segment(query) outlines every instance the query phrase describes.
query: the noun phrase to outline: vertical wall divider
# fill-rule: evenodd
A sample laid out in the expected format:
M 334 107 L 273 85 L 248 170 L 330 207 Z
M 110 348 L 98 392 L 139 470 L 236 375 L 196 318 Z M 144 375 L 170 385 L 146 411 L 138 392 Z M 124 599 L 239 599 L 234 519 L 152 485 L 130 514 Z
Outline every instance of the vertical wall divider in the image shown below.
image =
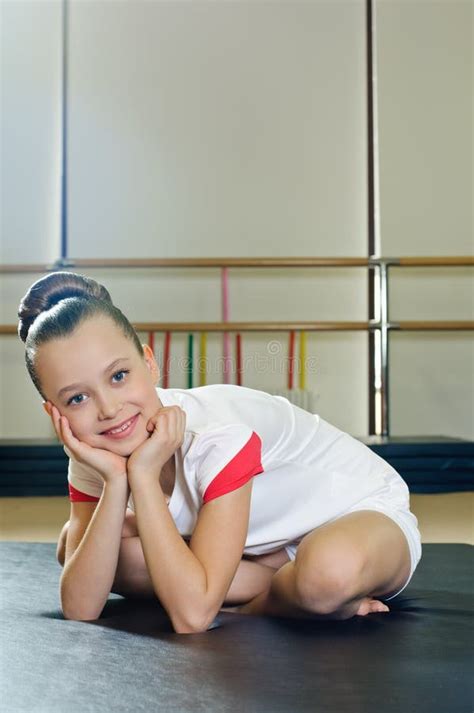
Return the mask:
M 379 142 L 378 122 L 377 56 L 376 0 L 366 0 L 367 93 L 367 135 L 368 227 L 368 260 L 378 260 L 369 266 L 368 279 L 368 320 L 378 321 L 380 327 L 368 333 L 368 392 L 369 420 L 368 429 L 369 435 L 389 436 L 389 392 L 388 369 L 388 310 L 387 265 L 382 258 L 380 214 Z
M 60 142 L 61 160 L 60 203 L 60 227 L 61 243 L 60 250 L 61 260 L 67 261 L 68 255 L 68 158 L 67 153 L 68 131 L 68 52 L 69 12 L 68 0 L 63 0 L 62 5 L 62 80 L 61 103 L 61 138 Z

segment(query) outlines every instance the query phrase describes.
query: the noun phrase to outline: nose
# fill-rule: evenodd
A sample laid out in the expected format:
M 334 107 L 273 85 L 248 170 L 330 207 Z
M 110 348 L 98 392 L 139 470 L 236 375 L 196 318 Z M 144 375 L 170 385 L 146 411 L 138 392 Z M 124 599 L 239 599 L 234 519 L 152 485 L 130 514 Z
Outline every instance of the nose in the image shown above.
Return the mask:
M 104 392 L 97 395 L 96 401 L 98 410 L 98 417 L 100 421 L 114 419 L 121 410 L 122 409 L 122 405 L 116 394 L 108 392 Z

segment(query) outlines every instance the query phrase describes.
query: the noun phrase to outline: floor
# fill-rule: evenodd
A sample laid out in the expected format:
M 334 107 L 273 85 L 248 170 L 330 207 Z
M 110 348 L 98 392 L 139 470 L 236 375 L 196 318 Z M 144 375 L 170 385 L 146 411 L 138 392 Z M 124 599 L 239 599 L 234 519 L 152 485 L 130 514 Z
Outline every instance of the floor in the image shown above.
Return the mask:
M 459 493 L 411 495 L 411 509 L 418 519 L 423 543 L 459 543 L 474 544 L 474 492 Z M 69 503 L 66 497 L 34 497 L 12 498 L 0 498 L 0 540 L 6 541 L 55 542 L 65 521 L 69 519 Z

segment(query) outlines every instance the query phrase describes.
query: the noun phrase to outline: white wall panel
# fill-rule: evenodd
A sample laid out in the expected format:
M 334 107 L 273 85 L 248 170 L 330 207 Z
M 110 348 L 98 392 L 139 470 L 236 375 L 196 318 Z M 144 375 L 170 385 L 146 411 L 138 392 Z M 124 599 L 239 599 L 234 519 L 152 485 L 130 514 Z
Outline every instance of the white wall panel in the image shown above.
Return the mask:
M 409 0 L 377 1 L 379 122 L 380 126 L 381 231 L 383 255 L 470 255 L 474 247 L 473 232 L 473 3 L 465 0 Z M 440 434 L 474 438 L 473 333 L 419 333 L 391 334 L 390 354 L 391 432 L 395 435 Z M 472 268 L 390 268 L 390 315 L 393 320 L 473 320 L 474 316 Z
M 7 263 L 47 262 L 57 258 L 59 251 L 60 208 L 61 50 L 62 16 L 60 0 L 18 1 L 3 0 L 0 4 L 1 62 L 0 67 L 1 95 L 1 195 L 0 262 Z
M 364 2 L 360 0 L 308 2 L 235 2 L 194 0 L 190 2 L 74 2 L 71 8 L 70 61 L 70 254 L 77 257 L 152 256 L 364 255 L 366 250 L 366 147 Z
M 365 19 L 364 1 L 304 2 L 94 2 L 72 0 L 70 10 L 69 253 L 76 257 L 243 255 L 365 255 L 367 239 L 366 200 Z M 472 248 L 472 5 L 469 1 L 377 1 L 382 251 L 384 255 L 469 253 Z M 2 261 L 11 262 L 51 261 L 59 256 L 59 167 L 61 48 L 61 3 L 13 2 L 2 2 Z M 392 433 L 399 434 L 436 433 L 473 435 L 472 342 L 470 334 L 392 334 L 391 339 Z M 231 319 L 364 319 L 367 313 L 366 278 L 364 270 L 230 271 Z M 219 273 L 212 270 L 88 271 L 107 285 L 118 304 L 133 320 L 214 320 L 220 318 Z M 365 334 L 313 335 L 308 336 L 308 352 L 316 366 L 308 376 L 308 387 L 318 393 L 318 412 L 340 427 L 362 436 L 367 430 L 367 342 Z M 391 315 L 393 319 L 471 319 L 473 311 L 471 272 L 463 269 L 406 270 L 391 270 Z M 3 436 L 41 436 L 50 432 L 24 368 L 21 344 L 10 337 L 2 339 L 1 432 Z M 256 356 L 265 356 L 269 340 L 281 342 L 281 355 L 286 351 L 286 334 L 244 335 L 244 355 L 253 357 L 243 383 L 256 388 L 279 388 L 286 378 L 272 362 L 262 371 Z M 37 275 L 2 279 L 1 291 L 2 322 L 14 323 L 19 299 Z M 172 386 L 185 386 L 186 336 L 173 338 Z M 210 383 L 220 380 L 221 337 L 209 336 Z M 161 336 L 157 334 L 157 352 L 160 359 Z
M 474 402 L 472 398 L 472 386 L 474 379 L 474 343 L 470 333 L 458 333 L 440 332 L 436 333 L 394 333 L 391 337 L 391 366 L 390 374 L 391 398 L 392 435 L 438 435 L 474 439 Z

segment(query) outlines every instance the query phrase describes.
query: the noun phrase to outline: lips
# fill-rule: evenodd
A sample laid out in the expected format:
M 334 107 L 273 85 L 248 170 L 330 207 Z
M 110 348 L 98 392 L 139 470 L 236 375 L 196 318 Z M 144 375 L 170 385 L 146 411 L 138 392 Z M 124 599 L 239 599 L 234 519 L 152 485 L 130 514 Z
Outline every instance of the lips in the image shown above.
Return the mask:
M 102 432 L 101 435 L 113 438 L 124 438 L 130 435 L 134 429 L 135 426 L 138 419 L 138 413 L 136 415 L 125 420 L 118 424 L 112 428 Z

